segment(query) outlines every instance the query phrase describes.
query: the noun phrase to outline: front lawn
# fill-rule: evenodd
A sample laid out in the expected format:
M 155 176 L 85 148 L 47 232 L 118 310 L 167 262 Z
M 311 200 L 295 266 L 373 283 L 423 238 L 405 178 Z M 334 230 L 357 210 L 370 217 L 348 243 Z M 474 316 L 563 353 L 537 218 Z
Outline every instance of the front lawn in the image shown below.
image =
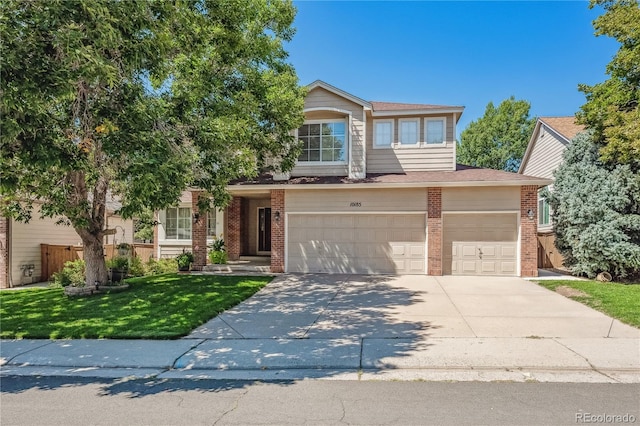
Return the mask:
M 553 280 L 540 280 L 538 284 L 551 290 L 567 294 L 571 298 L 606 314 L 623 322 L 640 328 L 640 285 L 636 284 L 603 283 L 595 281 Z M 567 287 L 574 290 L 566 290 Z M 575 290 L 583 293 L 578 294 Z
M 271 281 L 272 277 L 255 276 L 255 277 L 165 274 L 126 280 L 132 287 L 125 292 L 90 296 L 86 298 L 69 298 L 63 295 L 63 289 L 35 289 L 0 292 L 0 338 L 49 338 L 54 339 L 77 338 L 121 338 L 170 339 L 187 335 L 191 330 L 252 295 Z

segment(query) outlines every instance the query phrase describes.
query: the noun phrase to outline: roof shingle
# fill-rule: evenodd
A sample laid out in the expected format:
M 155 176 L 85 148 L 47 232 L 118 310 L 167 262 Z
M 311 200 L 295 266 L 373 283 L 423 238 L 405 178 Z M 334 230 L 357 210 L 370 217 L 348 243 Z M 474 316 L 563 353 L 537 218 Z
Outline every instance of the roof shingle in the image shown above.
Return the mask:
M 572 115 L 567 117 L 541 117 L 539 118 L 543 123 L 557 132 L 569 140 L 571 140 L 579 133 L 585 130 L 584 126 L 576 123 L 576 119 Z

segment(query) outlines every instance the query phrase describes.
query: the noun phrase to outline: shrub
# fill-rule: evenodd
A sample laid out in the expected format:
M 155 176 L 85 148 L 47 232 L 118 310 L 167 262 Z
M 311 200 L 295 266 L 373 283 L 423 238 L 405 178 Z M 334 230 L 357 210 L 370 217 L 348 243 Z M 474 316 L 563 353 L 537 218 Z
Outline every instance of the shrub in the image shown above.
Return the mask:
M 144 264 L 142 262 L 139 257 L 134 257 L 130 259 L 128 273 L 129 271 L 129 276 L 136 277 L 147 275 L 147 271 Z
M 178 266 L 176 259 L 170 258 L 164 258 L 159 260 L 151 259 L 146 263 L 146 271 L 145 271 L 147 275 L 154 275 L 168 273 L 172 273 L 177 270 Z
M 212 243 L 209 247 L 212 251 L 225 251 L 224 239 L 222 238 L 215 238 Z
M 224 251 L 209 250 L 208 255 L 209 261 L 213 264 L 226 264 L 227 262 L 227 253 Z
M 129 264 L 130 260 L 129 257 L 125 256 L 114 256 L 114 257 L 106 261 L 106 266 L 109 268 L 114 269 L 125 270 L 129 268 Z
M 545 190 L 543 196 L 548 200 L 553 211 L 553 221 L 556 234 L 556 245 L 565 259 L 565 265 L 571 268 L 572 272 L 594 278 L 599 272 L 607 272 L 617 278 L 640 276 L 640 177 L 633 173 L 628 165 L 607 166 L 599 160 L 599 148 L 593 141 L 589 134 L 584 133 L 577 136 L 565 152 L 562 165 L 554 173 L 555 180 L 553 191 Z
M 85 287 L 85 264 L 84 260 L 78 259 L 78 260 L 66 262 L 62 270 L 53 274 L 52 277 L 52 287 L 64 287 L 68 286 L 81 287 Z
M 177 256 L 176 259 L 179 268 L 184 268 L 188 267 L 194 262 L 194 258 L 193 254 L 189 251 L 185 251 Z

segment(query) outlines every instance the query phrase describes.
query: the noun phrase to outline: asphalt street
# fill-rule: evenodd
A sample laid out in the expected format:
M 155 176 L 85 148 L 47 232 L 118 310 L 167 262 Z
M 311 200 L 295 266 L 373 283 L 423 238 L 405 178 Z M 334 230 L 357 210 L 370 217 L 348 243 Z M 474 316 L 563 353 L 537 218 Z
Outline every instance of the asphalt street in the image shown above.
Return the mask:
M 241 425 L 331 424 L 368 425 L 539 425 L 640 423 L 640 384 L 464 382 L 395 382 L 318 380 L 266 382 L 194 380 L 105 380 L 71 377 L 10 377 L 1 378 L 0 423 L 6 425 Z

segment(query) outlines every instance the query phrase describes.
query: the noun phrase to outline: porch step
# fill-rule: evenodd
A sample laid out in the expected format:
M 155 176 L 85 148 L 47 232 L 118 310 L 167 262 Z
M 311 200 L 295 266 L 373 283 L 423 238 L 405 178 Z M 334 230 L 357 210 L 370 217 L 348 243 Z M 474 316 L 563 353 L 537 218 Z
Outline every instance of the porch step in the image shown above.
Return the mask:
M 230 262 L 227 264 L 210 264 L 203 267 L 203 272 L 229 273 L 241 271 L 251 272 L 270 273 L 270 265 L 261 264 L 245 263 L 240 263 Z

